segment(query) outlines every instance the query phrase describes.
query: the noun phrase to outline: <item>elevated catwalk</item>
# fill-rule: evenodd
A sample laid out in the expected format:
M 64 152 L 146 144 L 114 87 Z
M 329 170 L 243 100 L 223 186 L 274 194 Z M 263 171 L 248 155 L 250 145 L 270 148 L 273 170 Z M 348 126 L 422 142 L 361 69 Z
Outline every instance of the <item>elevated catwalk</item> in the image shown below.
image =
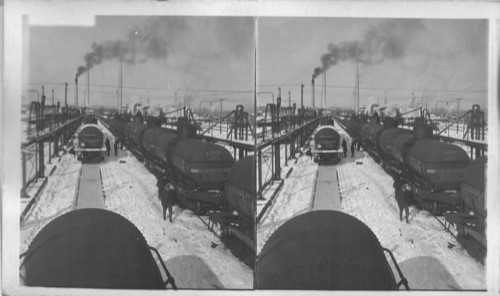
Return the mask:
M 102 182 L 100 168 L 99 164 L 83 164 L 81 168 L 79 183 L 77 190 L 77 196 L 75 208 L 77 209 L 90 208 L 104 208 L 104 196 L 102 188 Z

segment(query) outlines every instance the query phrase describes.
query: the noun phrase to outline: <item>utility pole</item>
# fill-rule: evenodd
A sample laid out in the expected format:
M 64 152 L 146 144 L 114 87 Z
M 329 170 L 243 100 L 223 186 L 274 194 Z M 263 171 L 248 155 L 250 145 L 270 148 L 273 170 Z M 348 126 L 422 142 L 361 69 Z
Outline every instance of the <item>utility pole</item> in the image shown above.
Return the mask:
M 220 114 L 219 123 L 220 129 L 220 133 L 222 133 L 222 105 L 223 99 L 219 99 L 220 101 Z
M 122 67 L 122 59 L 120 56 L 119 62 L 120 60 L 119 75 L 119 85 L 120 89 L 119 90 L 120 93 L 119 94 L 118 111 L 120 112 L 122 104 L 122 102 L 123 96 L 122 98 L 123 85 L 122 74 L 123 76 Z
M 301 84 L 301 109 L 304 109 L 303 102 L 303 98 L 304 84 Z
M 457 124 L 457 132 L 458 134 L 459 122 L 459 105 L 461 98 L 457 98 L 456 101 L 457 99 L 457 116 L 456 114 L 457 118 L 456 116 Z
M 56 105 L 54 103 L 54 89 L 50 90 L 52 91 L 52 106 Z
M 69 83 L 65 82 L 65 109 L 67 109 L 67 94 L 68 84 Z

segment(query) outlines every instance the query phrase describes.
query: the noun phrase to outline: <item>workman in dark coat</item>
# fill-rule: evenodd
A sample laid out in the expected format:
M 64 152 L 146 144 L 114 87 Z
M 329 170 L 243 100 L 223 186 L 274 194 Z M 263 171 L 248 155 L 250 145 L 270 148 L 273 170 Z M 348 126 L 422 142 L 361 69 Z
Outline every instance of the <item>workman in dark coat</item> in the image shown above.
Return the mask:
M 115 139 L 114 146 L 114 154 L 115 158 L 117 156 L 118 146 L 118 139 Z
M 157 183 L 158 193 L 158 197 L 161 201 L 161 198 L 163 191 L 164 190 L 167 183 L 165 177 L 161 174 L 157 174 Z
M 355 152 L 355 142 L 354 138 L 351 142 L 351 156 L 353 159 Z
M 106 138 L 105 144 L 107 152 L 108 158 L 110 155 L 110 150 L 111 150 L 109 138 Z
M 403 210 L 405 211 L 406 217 L 406 223 L 409 223 L 409 204 L 411 201 L 412 195 L 411 186 L 407 184 L 403 184 L 401 187 L 401 190 L 399 190 L 397 197 L 398 204 L 400 217 L 400 221 L 403 221 Z
M 161 195 L 161 202 L 163 210 L 163 219 L 166 220 L 166 212 L 168 208 L 169 214 L 169 221 L 172 222 L 172 207 L 176 198 L 177 194 L 175 187 L 172 183 L 167 183 Z
M 347 156 L 347 144 L 344 138 L 342 144 L 342 145 L 344 156 L 345 159 Z

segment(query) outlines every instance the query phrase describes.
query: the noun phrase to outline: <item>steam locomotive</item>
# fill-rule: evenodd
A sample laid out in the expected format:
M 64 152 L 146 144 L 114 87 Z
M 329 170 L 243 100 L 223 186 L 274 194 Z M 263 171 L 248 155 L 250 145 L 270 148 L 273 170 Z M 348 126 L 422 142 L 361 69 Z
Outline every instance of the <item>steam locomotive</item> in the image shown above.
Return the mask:
M 388 249 L 383 248 L 375 235 L 364 223 L 349 215 L 338 211 L 323 210 L 309 212 L 292 218 L 275 231 L 267 241 L 257 259 L 256 268 L 256 288 L 261 289 L 303 289 L 326 290 L 398 290 L 403 284 L 406 289 L 410 289 L 406 279 L 402 274 L 394 257 Z M 389 254 L 398 273 L 398 282 L 384 253 Z

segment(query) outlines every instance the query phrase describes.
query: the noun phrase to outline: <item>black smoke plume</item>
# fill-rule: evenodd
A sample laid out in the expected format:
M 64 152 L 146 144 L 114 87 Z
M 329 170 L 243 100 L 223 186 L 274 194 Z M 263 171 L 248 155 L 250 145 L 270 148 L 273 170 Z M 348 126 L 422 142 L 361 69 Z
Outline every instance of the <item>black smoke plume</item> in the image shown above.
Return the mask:
M 164 59 L 167 55 L 167 45 L 170 41 L 167 33 L 169 29 L 176 29 L 183 24 L 178 23 L 169 22 L 161 18 L 150 21 L 140 26 L 135 26 L 131 28 L 126 39 L 122 40 L 107 41 L 100 43 L 93 42 L 91 46 L 91 51 L 84 55 L 85 64 L 77 68 L 76 78 L 89 70 L 96 65 L 98 65 L 105 61 L 115 59 L 121 58 L 123 62 L 131 64 L 145 63 L 149 58 L 158 59 Z
M 423 23 L 419 20 L 386 20 L 370 27 L 365 33 L 362 41 L 349 41 L 336 44 L 330 43 L 327 47 L 327 52 L 321 56 L 321 66 L 314 68 L 313 79 L 327 70 L 340 62 L 349 61 L 355 62 L 358 61 L 363 64 L 371 65 L 380 63 L 387 59 L 391 59 L 396 60 L 404 58 L 407 49 L 415 35 L 424 29 Z

